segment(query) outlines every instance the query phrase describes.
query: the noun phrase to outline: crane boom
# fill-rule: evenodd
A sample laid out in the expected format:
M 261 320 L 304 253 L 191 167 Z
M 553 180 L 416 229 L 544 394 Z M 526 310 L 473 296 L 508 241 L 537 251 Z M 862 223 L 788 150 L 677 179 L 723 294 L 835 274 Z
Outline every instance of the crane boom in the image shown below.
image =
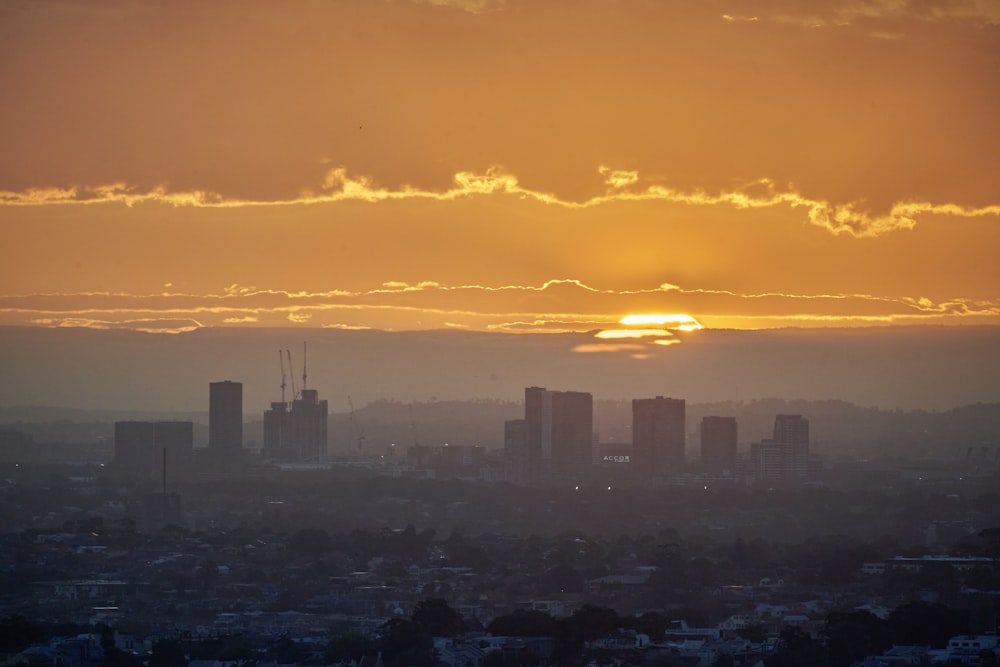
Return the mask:
M 279 365 L 281 372 L 281 399 L 282 403 L 285 403 L 286 376 L 284 367 L 282 351 L 279 348 L 278 352 L 279 360 Z
M 307 387 L 307 344 L 305 340 L 303 343 L 303 365 L 302 384 L 302 388 L 304 391 Z
M 286 351 L 291 378 L 293 397 L 293 402 L 297 394 L 294 381 L 294 372 L 290 350 L 286 349 Z

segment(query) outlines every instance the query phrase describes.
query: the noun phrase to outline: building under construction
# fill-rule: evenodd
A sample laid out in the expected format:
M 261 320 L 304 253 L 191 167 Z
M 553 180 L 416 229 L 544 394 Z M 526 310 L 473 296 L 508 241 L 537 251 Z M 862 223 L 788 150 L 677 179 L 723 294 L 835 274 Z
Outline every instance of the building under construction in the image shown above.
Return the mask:
M 296 391 L 292 373 L 292 402 L 286 401 L 286 382 L 285 361 L 287 357 L 288 371 L 292 371 L 291 351 L 285 350 L 285 356 L 279 349 L 279 364 L 281 371 L 281 401 L 271 403 L 270 409 L 264 412 L 263 455 L 266 459 L 297 461 L 322 461 L 327 457 L 328 401 L 319 399 L 317 390 L 307 388 L 306 349 L 303 345 L 302 391 Z

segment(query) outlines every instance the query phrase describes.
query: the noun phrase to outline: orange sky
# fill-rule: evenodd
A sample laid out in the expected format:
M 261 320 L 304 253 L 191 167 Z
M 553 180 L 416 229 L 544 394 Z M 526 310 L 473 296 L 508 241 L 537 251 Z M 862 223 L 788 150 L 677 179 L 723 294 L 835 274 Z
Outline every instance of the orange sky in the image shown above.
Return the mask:
M 992 0 L 745 0 L 686 2 L 627 0 L 394 0 L 190 2 L 33 0 L 0 4 L 0 244 L 0 323 L 177 331 L 203 326 L 317 326 L 404 329 L 452 327 L 498 331 L 604 329 L 630 313 L 687 313 L 708 328 L 936 323 L 1000 325 L 1000 4 Z

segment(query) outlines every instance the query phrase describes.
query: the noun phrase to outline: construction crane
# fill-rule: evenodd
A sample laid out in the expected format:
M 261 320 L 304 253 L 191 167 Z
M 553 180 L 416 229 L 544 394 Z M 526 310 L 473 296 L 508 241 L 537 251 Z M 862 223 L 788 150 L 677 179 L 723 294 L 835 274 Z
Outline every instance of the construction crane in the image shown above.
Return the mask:
M 361 452 L 365 438 L 364 434 L 358 430 L 355 421 L 355 410 L 353 402 L 350 396 L 348 396 L 348 400 L 350 411 L 349 418 L 351 443 L 356 442 L 358 452 Z
M 286 388 L 286 376 L 284 367 L 282 351 L 279 348 L 278 352 L 279 360 L 279 364 L 281 371 L 281 402 L 284 403 L 286 402 L 285 390 Z
M 307 344 L 305 340 L 303 343 L 303 365 L 302 384 L 302 388 L 304 392 L 307 387 Z
M 286 348 L 286 352 L 288 363 L 289 371 L 291 378 L 292 386 L 292 390 L 293 394 L 292 399 L 294 401 L 297 395 L 294 380 L 294 372 L 290 350 Z

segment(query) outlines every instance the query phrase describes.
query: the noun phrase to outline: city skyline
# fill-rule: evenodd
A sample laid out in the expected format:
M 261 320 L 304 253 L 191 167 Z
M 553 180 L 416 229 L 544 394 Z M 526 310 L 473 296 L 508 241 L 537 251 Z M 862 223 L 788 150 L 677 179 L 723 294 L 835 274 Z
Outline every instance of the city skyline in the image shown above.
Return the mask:
M 0 166 L 0 240 L 8 250 L 0 272 L 0 325 L 118 329 L 173 333 L 208 327 L 309 327 L 527 332 L 594 331 L 604 335 L 576 351 L 669 355 L 677 329 L 1000 323 L 996 250 L 1000 245 L 1000 89 L 995 85 L 1000 11 L 992 2 L 868 3 L 816 0 L 791 7 L 767 1 L 698 4 L 492 1 L 190 4 L 139 2 L 65 3 L 45 0 L 3 7 L 0 83 L 8 93 L 0 127 L 6 158 Z M 661 316 L 623 326 L 627 315 Z M 661 342 L 637 349 L 637 336 Z

